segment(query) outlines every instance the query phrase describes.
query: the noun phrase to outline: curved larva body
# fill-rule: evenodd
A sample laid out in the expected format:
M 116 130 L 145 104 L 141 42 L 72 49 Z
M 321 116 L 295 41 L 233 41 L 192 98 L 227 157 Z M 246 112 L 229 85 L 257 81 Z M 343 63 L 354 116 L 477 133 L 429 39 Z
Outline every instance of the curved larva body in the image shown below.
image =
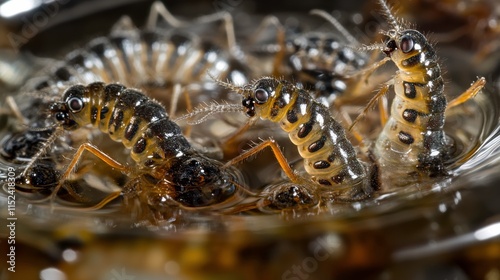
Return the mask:
M 315 88 L 316 92 L 318 98 L 323 99 L 329 104 L 339 95 L 343 93 L 347 87 L 345 79 L 343 77 L 349 73 L 355 72 L 361 69 L 366 63 L 367 57 L 364 53 L 357 51 L 351 47 L 348 47 L 348 43 L 341 39 L 338 35 L 331 33 L 325 33 L 309 32 L 295 37 L 287 42 L 287 50 L 288 62 L 295 77 L 299 81 L 304 84 L 305 88 Z
M 353 72 L 360 69 L 366 62 L 367 58 L 365 53 L 356 50 L 351 47 L 348 47 L 348 43 L 341 39 L 335 33 L 327 33 L 310 32 L 293 37 L 287 43 L 287 53 L 289 56 L 289 61 L 295 71 L 313 71 L 318 70 L 329 71 L 336 75 L 342 75 L 348 72 Z
M 357 158 L 356 153 L 352 145 L 347 139 L 344 130 L 340 124 L 331 117 L 328 108 L 314 100 L 308 92 L 298 88 L 286 81 L 269 78 L 262 78 L 253 84 L 250 90 L 244 89 L 245 98 L 243 102 L 244 106 L 248 108 L 247 115 L 255 115 L 279 123 L 282 129 L 288 133 L 291 140 L 297 147 L 300 154 L 304 159 L 304 165 L 307 172 L 311 175 L 313 180 L 321 185 L 346 187 L 355 185 L 366 181 L 367 176 L 364 168 Z
M 70 84 L 80 83 L 85 84 L 98 81 L 108 83 L 119 82 L 128 86 L 134 86 L 157 85 L 161 86 L 177 84 L 184 85 L 196 83 L 214 83 L 207 73 L 238 83 L 245 82 L 245 67 L 233 58 L 230 53 L 207 41 L 185 32 L 164 32 L 160 30 L 129 30 L 103 37 L 97 38 L 88 43 L 85 47 L 70 52 L 62 63 L 46 77 L 37 80 L 33 88 L 39 90 L 50 88 L 56 88 Z
M 128 89 L 121 85 L 115 84 L 105 85 L 101 83 L 94 83 L 87 86 L 74 86 L 67 90 L 63 99 L 68 100 L 75 97 L 85 96 L 85 109 L 74 115 L 73 119 L 80 127 L 90 124 L 109 135 L 112 140 L 123 143 L 126 148 L 131 149 L 131 158 L 138 163 L 141 168 L 149 168 L 160 165 L 171 164 L 170 161 L 178 160 L 183 155 L 194 153 L 190 145 L 182 134 L 179 126 L 169 119 L 168 115 L 163 106 L 136 90 Z
M 254 57 L 259 57 L 264 54 L 263 64 L 274 61 L 273 67 L 279 69 L 273 69 L 273 76 L 282 75 L 289 77 L 304 88 L 311 89 L 310 93 L 314 95 L 318 101 L 325 105 L 329 106 L 340 96 L 347 90 L 349 81 L 346 77 L 350 74 L 357 72 L 365 65 L 368 59 L 366 53 L 354 49 L 352 43 L 347 42 L 340 34 L 328 32 L 305 32 L 303 33 L 292 33 L 286 40 L 284 46 L 283 51 L 275 54 L 276 56 L 271 58 L 265 54 L 275 53 L 265 48 L 262 50 L 257 47 L 257 53 L 253 53 Z M 269 72 L 263 71 L 261 75 L 269 75 Z M 276 66 L 276 61 L 279 62 Z
M 394 166 L 405 166 L 414 167 L 434 173 L 442 172 L 443 166 L 443 160 L 447 154 L 448 147 L 443 129 L 445 118 L 444 114 L 447 104 L 443 89 L 444 84 L 435 51 L 422 34 L 415 30 L 403 30 L 396 33 L 388 42 L 385 51 L 399 69 L 395 75 L 393 84 L 396 95 L 391 107 L 391 115 L 382 132 L 376 142 L 376 152 L 382 164 L 388 164 Z
M 231 170 L 223 169 L 220 162 L 205 157 L 192 148 L 181 132 L 180 127 L 169 118 L 165 109 L 158 103 L 136 90 L 128 89 L 121 85 L 115 84 L 106 85 L 99 82 L 86 86 L 80 85 L 72 86 L 65 91 L 62 102 L 52 104 L 51 111 L 66 130 L 73 130 L 85 125 L 92 125 L 111 137 L 114 141 L 122 142 L 125 147 L 131 150 L 131 157 L 137 164 L 137 173 L 146 174 L 150 177 L 138 187 L 144 192 L 148 193 L 154 190 L 154 194 L 168 196 L 187 206 L 205 206 L 220 202 L 233 195 L 236 187 L 231 182 L 235 181 L 235 177 Z

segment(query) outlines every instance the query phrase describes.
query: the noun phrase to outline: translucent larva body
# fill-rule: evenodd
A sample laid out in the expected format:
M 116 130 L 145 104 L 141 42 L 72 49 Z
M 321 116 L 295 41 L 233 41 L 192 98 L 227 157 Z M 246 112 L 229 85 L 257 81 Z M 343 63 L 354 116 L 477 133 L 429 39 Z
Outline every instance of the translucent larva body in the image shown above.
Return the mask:
M 400 174 L 421 174 L 426 177 L 431 176 L 443 175 L 447 173 L 445 162 L 452 157 L 452 142 L 444 133 L 445 113 L 448 107 L 456 106 L 475 96 L 482 89 L 486 82 L 484 78 L 480 78 L 467 90 L 448 104 L 445 94 L 442 73 L 435 50 L 422 33 L 416 30 L 404 27 L 391 13 L 390 8 L 384 0 L 379 1 L 392 28 L 388 31 L 382 32 L 388 37 L 383 45 L 377 45 L 367 49 L 379 49 L 385 53 L 398 69 L 392 80 L 384 85 L 377 96 L 386 92 L 390 86 L 394 86 L 395 96 L 391 108 L 390 116 L 375 144 L 375 155 L 381 168 L 381 173 L 386 177 L 391 178 L 389 170 L 397 166 Z
M 262 62 L 274 61 L 272 76 L 284 76 L 293 81 L 298 85 L 309 90 L 320 102 L 328 106 L 332 105 L 334 101 L 346 91 L 350 82 L 348 75 L 358 71 L 367 63 L 368 57 L 365 53 L 356 49 L 360 44 L 332 15 L 322 10 L 312 10 L 311 13 L 322 17 L 331 23 L 336 32 L 326 31 L 298 31 L 296 27 L 288 28 L 280 23 L 278 17 L 270 16 L 264 19 L 261 24 L 261 30 L 274 25 L 278 30 L 277 39 L 281 42 L 277 45 L 267 44 L 250 47 L 250 53 L 252 48 L 258 50 L 253 56 L 260 57 L 263 53 L 266 60 Z M 263 71 L 262 75 L 271 75 Z M 269 58 L 269 54 L 273 54 L 273 58 Z
M 181 133 L 180 127 L 169 118 L 167 112 L 160 104 L 136 90 L 128 89 L 122 85 L 114 84 L 107 85 L 97 82 L 87 86 L 77 85 L 68 88 L 64 94 L 62 101 L 52 104 L 51 111 L 65 130 L 74 130 L 85 125 L 92 125 L 111 137 L 114 141 L 122 142 L 125 147 L 131 150 L 131 157 L 137 164 L 134 175 L 144 178 L 136 191 L 147 195 L 154 190 L 154 195 L 160 196 L 160 202 L 173 199 L 188 207 L 208 206 L 225 200 L 233 195 L 236 189 L 233 183 L 236 179 L 230 168 L 222 169 L 222 164 L 202 155 L 192 148 L 189 143 Z
M 448 146 L 443 128 L 445 120 L 445 112 L 447 103 L 443 88 L 444 84 L 436 54 L 433 48 L 419 31 L 409 29 L 396 32 L 387 40 L 384 51 L 396 65 L 399 69 L 394 77 L 394 90 L 396 94 L 391 107 L 391 115 L 382 132 L 376 142 L 376 150 L 381 160 L 390 164 L 400 164 L 417 167 L 435 173 L 441 172 L 443 167 L 443 161 L 447 154 Z
M 202 40 L 198 37 L 185 32 L 172 32 L 166 33 L 161 30 L 134 30 L 133 30 L 94 39 L 83 48 L 70 52 L 63 63 L 52 70 L 48 77 L 38 80 L 33 87 L 37 90 L 44 90 L 48 88 L 56 88 L 70 84 L 81 83 L 86 84 L 98 81 L 108 83 L 119 82 L 128 86 L 156 86 L 213 83 L 206 72 L 213 73 L 237 83 L 245 82 L 245 67 L 232 58 L 230 53 L 207 41 Z
M 291 141 L 297 146 L 299 153 L 304 160 L 304 166 L 307 173 L 311 176 L 312 180 L 320 185 L 336 187 L 340 189 L 356 186 L 368 187 L 367 173 L 362 163 L 358 160 L 356 152 L 352 145 L 346 137 L 344 129 L 331 115 L 327 107 L 315 100 L 310 93 L 295 86 L 290 82 L 267 77 L 259 79 L 252 84 L 242 88 L 240 93 L 244 96 L 243 103 L 247 110 L 247 115 L 256 116 L 278 123 L 283 130 L 288 133 Z
M 326 104 L 331 104 L 337 97 L 345 92 L 347 88 L 347 82 L 344 75 L 360 70 L 366 63 L 367 57 L 364 53 L 357 51 L 348 45 L 345 41 L 340 39 L 336 34 L 330 33 L 309 32 L 304 34 L 298 35 L 287 41 L 286 46 L 288 61 L 294 77 L 304 85 L 304 88 L 314 88 L 316 93 L 315 96 Z
M 215 14 L 194 18 L 191 23 L 179 20 L 172 15 L 162 3 L 158 1 L 152 4 L 146 25 L 142 28 L 137 28 L 128 16 L 123 16 L 113 27 L 109 35 L 95 38 L 83 46 L 68 53 L 62 61 L 58 61 L 44 68 L 38 76 L 30 81 L 22 90 L 28 92 L 35 90 L 40 90 L 51 93 L 57 96 L 67 87 L 78 83 L 87 84 L 94 82 L 114 83 L 118 82 L 124 85 L 132 87 L 145 87 L 152 86 L 171 87 L 175 85 L 183 86 L 196 84 L 200 88 L 214 83 L 206 73 L 209 72 L 228 79 L 237 84 L 246 82 L 247 67 L 242 53 L 237 51 L 231 15 L 227 14 Z M 205 32 L 215 32 L 213 23 L 220 22 L 225 26 L 227 45 L 219 44 L 221 40 L 216 36 L 205 36 L 199 31 L 200 27 L 209 27 Z
M 63 61 L 52 63 L 26 84 L 20 91 L 24 93 L 37 95 L 23 104 L 20 113 L 30 125 L 44 121 L 39 127 L 54 127 L 53 119 L 44 114 L 46 110 L 55 99 L 59 100 L 63 91 L 67 88 L 76 84 L 88 84 L 96 82 L 113 83 L 118 82 L 127 86 L 146 88 L 162 89 L 163 98 L 175 109 L 176 101 L 168 94 L 170 89 L 190 86 L 201 91 L 215 83 L 206 73 L 214 73 L 237 83 L 246 82 L 246 67 L 237 60 L 229 50 L 219 46 L 210 39 L 202 38 L 193 29 L 191 24 L 178 22 L 178 26 L 170 25 L 165 28 L 155 21 L 149 21 L 146 27 L 142 29 L 137 28 L 123 17 L 114 27 L 109 35 L 97 38 L 66 55 Z M 169 120 L 164 108 L 155 101 L 144 102 L 147 98 L 139 92 L 135 98 L 130 94 L 103 95 L 99 90 L 95 95 L 91 95 L 83 104 L 97 108 L 92 116 L 94 121 L 93 126 L 110 135 L 112 139 L 123 142 L 127 148 L 132 148 L 131 156 L 137 161 L 139 173 L 143 170 L 147 173 L 174 170 L 168 179 L 160 179 L 169 183 L 167 195 L 187 206 L 196 206 L 213 204 L 231 195 L 231 186 L 218 188 L 217 183 L 209 182 L 213 177 L 205 176 L 202 184 L 213 184 L 215 188 L 207 187 L 196 190 L 187 183 L 183 186 L 180 182 L 170 184 L 170 182 L 196 180 L 196 172 L 202 170 L 223 180 L 228 177 L 216 175 L 224 171 L 218 170 L 222 165 L 194 151 L 182 135 L 178 126 Z M 121 110 L 124 116 L 131 117 L 138 103 L 125 102 L 131 98 L 147 105 L 138 107 L 140 117 L 133 120 L 142 120 L 140 130 L 151 125 L 147 132 L 151 138 L 129 139 L 131 131 L 113 130 L 105 125 L 109 120 L 99 119 L 105 115 L 106 110 Z M 73 122 L 72 117 L 77 117 L 79 127 L 91 121 L 91 114 L 85 110 L 85 114 L 68 115 L 66 121 Z M 34 173 L 30 169 L 36 166 L 37 159 L 33 158 L 22 174 Z M 59 149 L 59 142 L 52 142 L 45 144 L 51 151 Z M 160 5 L 164 9 L 161 3 L 157 1 L 152 7 L 150 19 Z M 33 111 L 30 107 L 35 103 L 42 103 L 42 109 Z M 197 159 L 192 167 L 186 166 L 188 158 Z M 9 156 L 22 147 L 8 147 Z M 48 149 L 38 150 L 32 153 L 39 156 L 46 153 Z M 111 98 L 110 103 L 103 104 L 103 98 Z M 146 151 L 139 152 L 142 144 L 146 145 Z M 30 132 L 25 130 L 21 132 L 30 137 Z M 67 112 L 67 105 L 60 108 Z M 215 171 L 208 165 L 214 165 Z M 193 174 L 184 176 L 184 172 Z M 169 138 L 164 141 L 155 140 Z M 155 118 L 163 119 L 157 122 Z M 159 180 L 160 176 L 153 176 Z

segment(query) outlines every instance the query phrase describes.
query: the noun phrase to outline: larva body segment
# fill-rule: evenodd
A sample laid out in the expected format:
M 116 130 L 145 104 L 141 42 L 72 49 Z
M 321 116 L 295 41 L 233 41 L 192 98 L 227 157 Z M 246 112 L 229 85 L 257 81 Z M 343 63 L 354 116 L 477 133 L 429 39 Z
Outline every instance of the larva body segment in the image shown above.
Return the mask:
M 288 133 L 291 141 L 297 146 L 299 153 L 304 159 L 304 164 L 306 172 L 311 175 L 313 181 L 321 185 L 345 188 L 361 184 L 367 184 L 367 174 L 362 164 L 357 158 L 356 152 L 347 138 L 343 128 L 331 115 L 327 107 L 319 103 L 306 91 L 296 87 L 288 81 L 271 78 L 262 78 L 242 90 L 244 97 L 243 104 L 247 109 L 248 116 L 257 116 L 280 124 L 281 128 Z
M 161 86 L 178 84 L 183 85 L 194 83 L 213 83 L 207 73 L 212 73 L 234 81 L 244 77 L 245 67 L 233 59 L 230 53 L 209 42 L 186 32 L 175 32 L 165 33 L 160 30 L 132 30 L 98 38 L 91 41 L 83 48 L 72 51 L 66 57 L 65 61 L 55 68 L 49 76 L 37 82 L 34 88 L 38 90 L 43 90 L 47 88 L 56 88 L 60 85 L 80 83 L 86 84 L 98 81 L 109 83 L 119 82 L 128 86 L 143 86 L 152 85 Z
M 86 86 L 80 85 L 72 86 L 66 90 L 63 96 L 63 100 L 52 104 L 50 109 L 52 113 L 65 130 L 74 130 L 83 126 L 92 125 L 111 137 L 114 141 L 122 142 L 125 147 L 131 150 L 131 158 L 137 163 L 136 176 L 149 179 L 143 181 L 141 186 L 135 187 L 141 189 L 141 193 L 163 196 L 164 201 L 173 199 L 186 206 L 193 207 L 207 206 L 226 200 L 236 192 L 236 186 L 232 183 L 237 180 L 231 169 L 222 167 L 222 163 L 204 156 L 191 147 L 186 138 L 182 135 L 180 127 L 170 119 L 164 107 L 138 90 L 129 89 L 119 84 L 107 84 L 96 82 Z
M 448 146 L 443 128 L 445 120 L 444 114 L 446 109 L 447 103 L 444 93 L 444 84 L 436 54 L 433 48 L 419 31 L 408 29 L 395 32 L 386 43 L 384 51 L 399 68 L 393 80 L 394 90 L 396 94 L 391 107 L 391 115 L 382 132 L 376 142 L 376 150 L 382 163 L 399 164 L 407 166 L 415 166 L 420 169 L 426 170 L 433 174 L 443 172 L 443 161 L 447 155 Z

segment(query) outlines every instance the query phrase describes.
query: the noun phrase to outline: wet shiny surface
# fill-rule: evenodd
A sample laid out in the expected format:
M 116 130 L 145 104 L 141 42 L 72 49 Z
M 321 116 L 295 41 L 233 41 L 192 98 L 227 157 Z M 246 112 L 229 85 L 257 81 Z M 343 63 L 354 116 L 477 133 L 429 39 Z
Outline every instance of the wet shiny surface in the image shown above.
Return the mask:
M 112 279 L 123 275 L 143 279 L 440 279 L 500 279 L 500 207 L 497 201 L 500 194 L 499 154 L 500 128 L 500 83 L 493 73 L 486 76 L 488 85 L 475 99 L 447 112 L 446 131 L 456 144 L 456 151 L 449 165 L 450 176 L 412 183 L 408 188 L 376 192 L 371 199 L 350 203 L 333 201 L 320 208 L 314 207 L 294 210 L 270 211 L 255 209 L 240 214 L 222 215 L 213 209 L 197 212 L 178 209 L 174 220 L 164 220 L 155 225 L 135 218 L 117 202 L 95 211 L 69 211 L 75 201 L 62 199 L 55 205 L 30 203 L 29 197 L 16 199 L 16 273 L 2 272 L 5 279 L 36 279 L 43 275 L 52 275 L 45 279 Z M 269 153 L 264 153 L 240 166 L 252 191 L 257 192 L 272 184 L 283 180 L 279 168 Z M 447 85 L 448 95 L 456 95 L 467 87 L 481 69 L 475 66 L 455 68 L 446 66 L 468 62 L 463 56 L 447 52 L 445 67 L 451 80 Z M 294 145 L 272 124 L 261 122 L 233 147 L 236 153 L 248 148 L 247 141 L 271 136 L 279 141 L 290 161 L 298 159 Z M 193 138 L 204 145 L 228 134 L 246 120 L 235 113 L 236 120 L 212 120 L 193 128 Z M 92 168 L 92 157 L 82 166 L 90 166 L 93 171 L 79 181 L 82 187 L 100 185 L 119 185 L 123 177 L 100 164 Z M 359 127 L 368 146 L 381 129 L 374 111 Z M 120 144 L 109 143 L 106 137 L 96 136 L 92 139 L 120 160 L 127 161 Z M 13 118 L 0 115 L 1 138 L 12 128 Z M 0 262 L 5 263 L 6 242 L 0 242 Z M 24 67 L 8 63 L 9 71 L 25 72 Z M 23 61 L 23 53 L 8 56 L 8 61 Z M 0 209 L 7 209 L 6 196 L 0 196 Z M 8 78 L 5 84 L 15 88 L 19 81 Z M 98 201 L 102 193 L 83 193 Z M 5 171 L 12 163 L 2 160 L 0 168 Z M 390 75 L 394 69 L 383 69 L 382 73 Z M 1 231 L 5 241 L 9 232 Z M 203 98 L 203 93 L 195 93 L 195 97 Z M 1 219 L 6 219 L 6 211 L 2 211 Z M 7 91 L 2 94 L 2 105 Z M 75 136 L 75 143 L 82 140 Z M 300 163 L 296 167 L 300 173 Z

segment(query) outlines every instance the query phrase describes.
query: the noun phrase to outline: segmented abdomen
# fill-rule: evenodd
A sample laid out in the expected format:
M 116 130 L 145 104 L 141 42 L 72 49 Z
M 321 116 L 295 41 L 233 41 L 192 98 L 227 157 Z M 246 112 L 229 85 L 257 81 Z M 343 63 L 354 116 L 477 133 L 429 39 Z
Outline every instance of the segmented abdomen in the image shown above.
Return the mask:
M 262 112 L 261 116 L 275 122 L 279 122 L 282 129 L 289 133 L 289 138 L 298 148 L 300 154 L 304 159 L 305 168 L 315 181 L 322 185 L 334 185 L 345 184 L 351 186 L 362 181 L 366 178 L 366 171 L 358 160 L 354 148 L 346 137 L 343 127 L 331 117 L 327 107 L 315 101 L 307 91 L 297 88 L 287 81 L 280 81 L 275 91 L 274 102 L 268 112 Z
M 398 65 L 400 69 L 394 78 L 394 89 L 396 94 L 391 107 L 391 115 L 382 132 L 376 142 L 376 150 L 382 161 L 395 166 L 413 166 L 433 172 L 438 172 L 442 168 L 443 160 L 447 150 L 446 138 L 443 130 L 445 118 L 444 114 L 446 109 L 447 103 L 443 90 L 444 84 L 435 53 L 431 46 L 427 43 L 423 47 L 422 51 L 416 55 L 404 60 Z
M 184 85 L 192 83 L 214 83 L 208 74 L 239 83 L 245 78 L 243 66 L 233 59 L 230 54 L 211 43 L 189 33 L 174 32 L 166 34 L 160 31 L 131 30 L 104 37 L 96 38 L 87 44 L 84 48 L 75 50 L 68 54 L 64 62 L 53 71 L 50 76 L 39 81 L 33 86 L 38 90 L 63 84 L 65 85 L 78 83 L 87 84 L 98 81 L 109 83 L 119 82 L 128 86 L 133 86 L 179 84 Z
M 122 142 L 126 148 L 131 149 L 131 158 L 143 167 L 165 166 L 168 161 L 193 152 L 191 146 L 182 134 L 179 126 L 169 119 L 168 115 L 164 108 L 158 103 L 137 90 L 129 89 L 121 85 L 115 84 L 106 85 L 102 83 L 94 83 L 87 86 L 77 85 L 66 90 L 65 99 L 71 98 L 74 92 L 85 92 L 88 98 L 87 109 L 75 115 L 75 121 L 82 125 L 91 124 L 110 136 L 113 140 Z
M 305 88 L 315 88 L 316 92 L 316 97 L 324 103 L 330 105 L 335 98 L 347 89 L 347 85 L 344 76 L 360 70 L 366 63 L 367 57 L 364 53 L 356 51 L 334 34 L 326 33 L 314 33 L 310 32 L 299 36 L 288 42 L 288 60 L 291 66 L 293 73 L 300 82 L 304 84 Z
M 289 47 L 289 60 L 295 71 L 310 71 L 321 70 L 333 72 L 334 75 L 343 75 L 347 73 L 351 73 L 361 68 L 365 65 L 367 57 L 364 53 L 355 51 L 352 47 L 348 47 L 348 45 L 333 34 L 323 33 L 306 33 L 288 42 Z

